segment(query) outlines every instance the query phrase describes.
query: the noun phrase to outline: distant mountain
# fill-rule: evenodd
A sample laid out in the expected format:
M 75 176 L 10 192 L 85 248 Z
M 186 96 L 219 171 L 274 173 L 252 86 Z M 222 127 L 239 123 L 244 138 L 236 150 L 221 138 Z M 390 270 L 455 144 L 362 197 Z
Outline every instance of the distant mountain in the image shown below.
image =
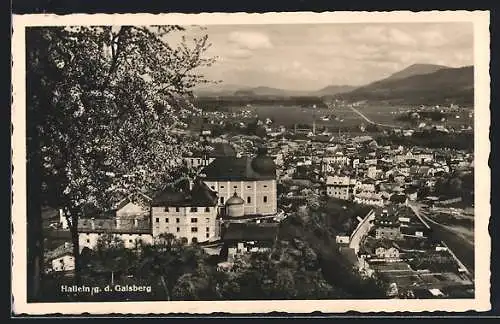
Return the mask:
M 434 103 L 453 102 L 461 104 L 472 104 L 474 100 L 474 73 L 473 66 L 469 66 L 458 68 L 442 68 L 432 73 L 413 75 L 406 77 L 387 78 L 358 88 L 350 92 L 338 95 L 335 97 L 351 101 L 359 101 L 363 100 L 378 101 L 388 101 L 412 104 L 421 104 Z
M 348 92 L 356 88 L 355 87 L 343 85 L 339 86 L 331 85 L 316 91 L 283 89 L 263 86 L 255 87 L 245 87 L 231 84 L 223 85 L 225 84 L 196 89 L 194 93 L 199 96 L 206 96 L 210 97 L 219 96 L 240 96 L 273 97 L 295 97 L 306 96 L 321 97 L 327 95 L 334 95 L 339 93 Z
M 393 74 L 383 80 L 393 80 L 402 79 L 416 75 L 421 75 L 433 73 L 443 69 L 451 68 L 446 66 L 441 65 L 427 64 L 414 64 L 400 71 Z
M 335 95 L 340 93 L 344 93 L 352 91 L 357 88 L 356 86 L 342 85 L 330 85 L 317 91 L 310 93 L 318 96 L 322 96 Z
M 233 94 L 238 95 L 244 95 L 265 96 L 286 96 L 288 95 L 286 90 L 276 88 L 262 86 L 248 89 L 240 89 Z
M 193 93 L 198 96 L 229 96 L 233 95 L 237 91 L 243 90 L 250 89 L 250 87 L 244 87 L 240 85 L 220 83 L 221 84 L 213 84 L 196 88 Z

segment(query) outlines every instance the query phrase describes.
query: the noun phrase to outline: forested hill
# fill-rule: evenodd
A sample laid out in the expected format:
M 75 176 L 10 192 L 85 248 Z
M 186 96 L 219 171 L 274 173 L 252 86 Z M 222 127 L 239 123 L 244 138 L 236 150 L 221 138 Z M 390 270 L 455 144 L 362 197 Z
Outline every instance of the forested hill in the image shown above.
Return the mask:
M 364 100 L 375 101 L 388 101 L 409 104 L 440 104 L 444 103 L 473 104 L 474 100 L 474 71 L 473 66 L 458 68 L 444 68 L 432 73 L 415 75 L 404 78 L 390 78 L 374 82 L 347 93 L 336 95 L 336 98 L 352 101 L 360 101 Z

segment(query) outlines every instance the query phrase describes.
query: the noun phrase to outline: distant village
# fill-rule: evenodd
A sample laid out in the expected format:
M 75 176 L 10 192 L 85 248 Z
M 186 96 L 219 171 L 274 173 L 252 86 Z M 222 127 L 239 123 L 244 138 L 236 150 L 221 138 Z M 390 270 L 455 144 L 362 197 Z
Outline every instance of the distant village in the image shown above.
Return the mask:
M 226 118 L 217 112 L 205 114 L 201 127 L 194 132 L 179 124 L 171 130 L 182 149 L 167 162 L 173 167 L 191 171 L 167 184 L 164 190 L 151 196 L 145 193 L 133 192 L 115 205 L 114 210 L 101 214 L 88 214 L 78 220 L 79 251 L 95 249 L 99 236 L 110 234 L 122 240 L 126 248 L 135 248 L 145 244 L 153 245 L 168 234 L 189 244 L 197 244 L 211 255 L 224 256 L 217 265 L 218 270 L 230 272 L 238 255 L 270 250 L 277 240 L 280 223 L 302 208 L 312 208 L 326 200 L 345 209 L 352 205 L 364 206 L 366 213 L 349 219 L 349 225 L 338 230 L 335 246 L 352 264 L 354 270 L 367 277 L 377 274 L 390 285 L 387 297 L 424 298 L 454 297 L 458 294 L 473 295 L 473 277 L 470 271 L 446 244 L 432 235 L 432 227 L 426 213 L 435 209 L 445 212 L 467 215 L 473 207 L 473 189 L 467 187 L 461 177 L 473 176 L 474 157 L 472 152 L 444 147 L 440 149 L 400 145 L 381 145 L 370 134 L 353 135 L 318 130 L 314 124 L 307 128 L 278 126 L 269 119 L 259 120 L 257 125 L 265 130 L 265 136 L 238 134 L 215 134 L 214 125 Z M 46 272 L 71 274 L 74 266 L 70 240 L 46 252 Z M 62 211 L 59 220 L 50 225 L 53 231 L 67 231 L 68 225 Z M 391 130 L 404 136 L 412 136 L 414 129 Z M 451 178 L 460 178 L 459 188 L 453 191 Z M 448 132 L 441 125 L 433 130 Z M 421 124 L 416 129 L 428 127 Z

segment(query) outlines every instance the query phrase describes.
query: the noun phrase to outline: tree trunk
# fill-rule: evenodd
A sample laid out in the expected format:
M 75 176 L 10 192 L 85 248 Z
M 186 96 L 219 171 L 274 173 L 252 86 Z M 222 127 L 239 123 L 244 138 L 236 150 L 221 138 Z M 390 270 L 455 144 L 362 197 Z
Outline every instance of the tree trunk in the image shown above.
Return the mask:
M 163 275 L 159 277 L 161 278 L 160 279 L 166 295 L 167 295 L 167 300 L 169 301 L 171 300 L 169 290 L 166 283 Z
M 27 211 L 27 266 L 27 290 L 28 302 L 38 301 L 41 297 L 41 287 L 44 264 L 43 253 L 43 226 L 41 204 L 41 165 L 39 149 L 39 140 L 35 125 L 31 122 L 28 129 L 27 146 L 28 161 L 27 166 Z

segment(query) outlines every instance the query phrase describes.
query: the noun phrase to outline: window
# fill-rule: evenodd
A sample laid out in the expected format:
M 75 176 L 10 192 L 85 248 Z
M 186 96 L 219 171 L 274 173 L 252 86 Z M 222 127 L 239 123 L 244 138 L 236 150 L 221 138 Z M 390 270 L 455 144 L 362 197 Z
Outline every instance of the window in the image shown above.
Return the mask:
M 232 187 L 235 189 L 236 189 L 239 187 L 237 186 Z
M 211 186 L 211 189 L 214 190 L 215 190 L 215 186 Z
M 220 203 L 223 204 L 224 204 L 224 197 L 220 197 Z
M 176 218 L 176 223 L 179 223 L 180 222 L 180 218 Z
M 90 243 L 90 240 L 88 239 L 85 241 L 88 243 Z
M 164 212 L 169 212 L 169 208 L 167 207 L 165 207 L 164 210 Z
M 196 237 L 193 237 L 192 239 L 192 243 L 197 243 L 198 241 Z
M 209 238 L 210 234 L 209 236 L 209 233 L 206 233 L 206 238 Z
M 197 160 L 198 164 L 201 162 L 201 159 L 198 158 Z
M 206 218 L 206 222 L 209 223 L 210 222 L 210 218 Z
M 209 232 L 210 230 L 210 228 L 208 227 L 206 227 L 206 232 Z
M 262 187 L 266 188 L 269 186 L 265 185 Z
M 210 212 L 210 207 L 206 207 L 205 210 L 205 212 Z
M 158 223 L 159 223 L 159 218 L 156 218 L 155 222 Z
M 247 203 L 250 204 L 251 202 L 251 197 L 247 197 Z
M 190 210 L 192 212 L 197 212 L 198 211 L 197 207 L 191 207 Z
M 191 223 L 197 223 L 197 218 L 191 218 Z
M 165 218 L 165 222 L 168 223 L 169 223 L 169 218 Z
M 178 226 L 176 229 L 177 232 L 180 232 L 180 228 Z
M 251 186 L 249 185 L 248 184 L 247 189 L 251 189 Z
M 198 228 L 196 227 L 191 227 L 191 232 L 196 233 L 194 232 L 198 232 Z
M 219 187 L 222 189 L 224 189 L 224 186 L 222 185 Z
M 264 196 L 263 198 L 263 202 L 266 203 L 267 203 L 268 199 L 267 200 L 267 196 Z
M 180 211 L 180 208 L 178 207 L 177 206 L 175 211 L 178 212 Z
M 132 239 L 129 239 L 129 243 L 132 243 Z

